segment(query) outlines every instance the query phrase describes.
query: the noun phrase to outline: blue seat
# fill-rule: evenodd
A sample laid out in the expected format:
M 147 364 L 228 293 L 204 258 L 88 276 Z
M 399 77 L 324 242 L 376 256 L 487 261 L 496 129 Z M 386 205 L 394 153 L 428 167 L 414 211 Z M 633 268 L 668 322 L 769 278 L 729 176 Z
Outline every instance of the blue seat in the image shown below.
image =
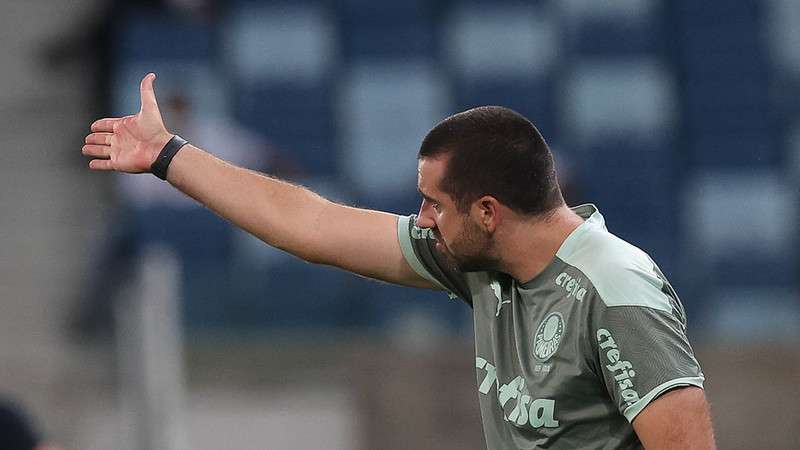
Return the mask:
M 708 279 L 714 286 L 737 286 L 760 287 L 791 286 L 797 286 L 798 263 L 797 258 L 790 251 L 784 254 L 776 255 L 749 255 L 743 258 L 741 254 L 727 254 L 714 261 L 711 266 L 711 273 Z
M 342 137 L 341 161 L 343 173 L 360 192 L 369 192 L 372 196 L 392 195 L 397 191 L 404 191 L 415 186 L 417 178 L 416 156 L 422 139 L 430 128 L 451 111 L 445 79 L 435 67 L 424 60 L 392 60 L 380 62 L 366 62 L 354 65 L 344 78 L 340 91 L 338 108 Z
M 230 255 L 231 247 L 231 228 L 230 224 L 210 211 L 200 208 L 185 208 L 153 207 L 136 213 L 135 217 L 137 230 L 137 235 L 141 245 L 156 244 L 161 244 L 173 249 L 180 258 L 187 262 L 199 259 L 225 259 Z
M 707 133 L 694 135 L 687 160 L 688 164 L 698 169 L 717 169 L 722 168 L 745 169 L 757 167 L 770 168 L 776 168 L 781 166 L 785 158 L 782 148 L 775 141 L 775 137 L 771 134 L 757 131 L 753 132 L 744 131 L 736 133 Z
M 234 274 L 227 316 L 232 325 L 267 330 L 301 330 L 314 328 L 337 329 L 352 327 L 366 322 L 362 296 L 351 295 L 354 276 L 338 269 L 310 264 L 293 257 L 288 257 L 279 264 L 266 267 L 238 267 Z
M 579 25 L 574 36 L 570 40 L 570 50 L 578 55 L 587 56 L 608 56 L 617 57 L 621 55 L 630 56 L 637 56 L 661 53 L 664 49 L 664 41 L 661 35 L 661 29 L 658 25 L 650 22 L 636 23 L 629 23 L 599 20 L 590 20 Z
M 485 80 L 463 80 L 455 82 L 454 99 L 457 110 L 463 110 L 477 106 L 488 105 L 498 105 L 508 107 L 520 113 L 532 121 L 547 140 L 555 140 L 558 136 L 559 131 L 555 104 L 555 83 L 550 79 L 538 79 L 520 78 L 522 79 L 498 81 L 489 79 Z
M 370 22 L 351 27 L 343 26 L 347 30 L 342 37 L 342 48 L 345 58 L 349 60 L 372 58 L 400 58 L 415 59 L 424 58 L 433 61 L 437 58 L 437 49 L 435 36 L 432 27 L 428 23 L 420 22 L 398 23 L 394 22 L 384 23 Z
M 171 15 L 160 11 L 144 11 L 132 12 L 128 14 L 121 15 L 121 22 L 113 27 L 114 38 L 115 56 L 123 60 L 135 59 L 177 61 L 211 61 L 215 55 L 215 41 L 217 37 L 213 27 L 204 21 L 186 16 Z
M 418 59 L 422 58 L 433 60 L 437 54 L 437 46 L 434 25 L 434 5 L 430 2 L 418 1 L 396 2 L 375 2 L 360 0 L 347 0 L 335 3 L 335 9 L 341 30 L 347 30 L 340 35 L 344 57 L 348 60 L 393 58 L 391 59 Z
M 765 2 L 758 0 L 744 0 L 733 2 L 722 0 L 715 0 L 700 2 L 689 0 L 678 0 L 670 3 L 670 7 L 674 9 L 683 26 L 700 28 L 722 23 L 733 24 L 738 22 L 756 20 L 762 15 Z
M 261 83 L 277 83 L 318 84 L 328 78 L 338 61 L 338 36 L 335 25 L 327 9 L 319 5 L 302 3 L 240 2 L 231 6 L 223 22 L 221 44 L 224 66 L 236 83 L 251 88 Z
M 267 137 L 276 147 L 276 151 L 281 152 L 284 159 L 295 162 L 300 166 L 301 172 L 314 175 L 336 174 L 338 170 L 338 160 L 332 102 L 333 88 L 326 83 L 310 85 L 289 83 L 265 83 L 249 88 L 242 86 L 235 95 L 236 99 L 235 116 L 243 125 Z
M 686 184 L 683 201 L 683 219 L 689 247 L 700 260 L 715 261 L 721 258 L 736 257 L 753 260 L 781 259 L 792 253 L 796 241 L 795 230 L 799 219 L 795 188 L 782 176 L 779 170 L 763 168 L 742 167 L 737 170 L 725 169 L 711 169 L 699 173 Z
M 229 271 L 232 230 L 230 224 L 211 212 L 200 208 L 175 209 L 163 207 L 154 207 L 137 213 L 133 216 L 136 223 L 138 246 L 157 245 L 162 246 L 174 252 L 181 267 L 181 290 L 183 317 L 186 324 L 195 329 L 206 329 L 221 326 L 225 320 L 226 303 L 230 292 Z
M 485 4 L 466 2 L 459 2 L 449 11 L 442 22 L 442 44 L 445 57 L 458 79 L 470 82 L 504 82 L 523 79 L 540 79 L 549 77 L 560 56 L 560 43 L 557 19 L 550 9 L 529 2 L 505 4 L 501 3 Z
M 656 58 L 638 58 L 631 58 L 591 60 L 578 65 L 565 80 L 563 95 L 559 96 L 560 106 L 565 129 L 564 134 L 582 146 L 593 144 L 605 140 L 635 140 L 639 142 L 661 142 L 673 135 L 677 108 L 672 73 Z

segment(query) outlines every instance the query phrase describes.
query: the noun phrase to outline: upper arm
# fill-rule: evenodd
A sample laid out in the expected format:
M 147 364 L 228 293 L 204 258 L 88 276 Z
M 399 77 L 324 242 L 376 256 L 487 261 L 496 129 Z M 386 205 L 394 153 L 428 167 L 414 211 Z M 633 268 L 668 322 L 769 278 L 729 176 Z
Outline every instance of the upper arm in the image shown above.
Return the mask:
M 646 449 L 714 449 L 715 445 L 708 404 L 702 389 L 692 386 L 675 388 L 663 394 L 647 405 L 636 417 L 633 422 L 633 426 L 640 440 Z
M 402 253 L 398 236 L 398 216 L 390 213 L 349 207 L 329 202 L 323 215 L 323 224 L 313 238 L 317 240 L 314 246 L 317 250 L 314 262 L 330 265 L 371 278 L 406 286 L 441 290 L 440 286 L 424 278 L 412 269 Z

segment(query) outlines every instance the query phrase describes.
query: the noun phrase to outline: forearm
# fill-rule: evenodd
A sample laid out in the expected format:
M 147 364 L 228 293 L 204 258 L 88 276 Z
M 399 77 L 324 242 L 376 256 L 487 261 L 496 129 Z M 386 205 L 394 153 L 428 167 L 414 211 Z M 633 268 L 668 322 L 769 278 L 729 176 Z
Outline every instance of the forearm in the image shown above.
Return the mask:
M 304 188 L 229 164 L 192 145 L 185 145 L 172 159 L 167 171 L 167 180 L 177 188 L 226 219 L 270 245 L 284 250 L 310 262 L 331 265 L 366 276 L 404 285 L 429 288 L 438 288 L 414 271 L 404 259 L 397 235 L 397 215 L 343 206 L 329 201 Z M 133 173 L 152 172 L 154 161 L 173 136 L 163 124 L 153 88 L 154 74 L 150 73 L 140 83 L 141 107 L 139 113 L 130 116 L 100 119 L 92 123 L 91 132 L 85 139 L 82 154 L 94 158 L 88 163 L 91 170 Z M 157 167 L 156 174 L 163 174 L 163 168 Z
M 313 243 L 319 242 L 325 211 L 334 204 L 307 189 L 265 175 L 251 170 L 232 165 L 192 145 L 186 145 L 174 158 L 169 168 L 167 180 L 175 187 L 226 219 L 270 245 L 282 249 L 299 257 L 314 262 L 320 262 L 319 246 Z

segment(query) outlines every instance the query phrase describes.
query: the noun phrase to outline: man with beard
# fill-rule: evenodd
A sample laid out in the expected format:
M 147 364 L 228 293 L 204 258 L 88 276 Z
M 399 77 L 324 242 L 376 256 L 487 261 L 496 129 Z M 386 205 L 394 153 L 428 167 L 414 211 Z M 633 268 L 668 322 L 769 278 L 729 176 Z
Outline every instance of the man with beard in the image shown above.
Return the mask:
M 226 163 L 172 134 L 164 126 L 153 89 L 154 74 L 148 74 L 140 84 L 142 107 L 136 115 L 93 122 L 82 153 L 91 157 L 90 169 L 136 173 L 151 172 L 265 242 L 311 262 L 334 266 L 377 279 L 408 286 L 444 290 L 470 304 L 474 311 L 477 380 L 484 431 L 489 448 L 660 448 L 705 449 L 714 447 L 710 415 L 702 386 L 704 377 L 686 338 L 684 310 L 674 290 L 648 254 L 609 233 L 595 205 L 567 207 L 560 192 L 550 149 L 530 121 L 505 107 L 479 107 L 440 121 L 424 138 L 418 156 L 418 187 L 423 199 L 418 215 L 402 216 L 337 205 L 301 187 Z

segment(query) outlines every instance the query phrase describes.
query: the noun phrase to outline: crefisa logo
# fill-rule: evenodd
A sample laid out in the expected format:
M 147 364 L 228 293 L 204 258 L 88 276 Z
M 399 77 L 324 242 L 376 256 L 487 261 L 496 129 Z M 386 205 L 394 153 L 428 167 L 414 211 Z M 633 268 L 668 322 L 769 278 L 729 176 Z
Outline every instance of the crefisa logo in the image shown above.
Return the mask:
M 583 279 L 577 279 L 562 271 L 556 278 L 555 281 L 556 285 L 562 287 L 567 293 L 567 298 L 572 297 L 579 301 L 582 301 L 587 291 L 587 289 L 580 285 Z
M 556 352 L 561 342 L 565 327 L 565 323 L 562 315 L 558 312 L 552 312 L 544 318 L 538 327 L 534 336 L 533 349 L 534 357 L 539 361 L 543 362 L 551 358 Z
M 640 400 L 639 394 L 635 389 L 634 379 L 636 374 L 632 364 L 628 361 L 623 359 L 619 348 L 610 331 L 604 328 L 599 328 L 596 333 L 596 337 L 601 355 L 605 352 L 606 360 L 610 363 L 604 367 L 613 375 L 614 379 L 617 383 L 621 396 L 629 407 Z

